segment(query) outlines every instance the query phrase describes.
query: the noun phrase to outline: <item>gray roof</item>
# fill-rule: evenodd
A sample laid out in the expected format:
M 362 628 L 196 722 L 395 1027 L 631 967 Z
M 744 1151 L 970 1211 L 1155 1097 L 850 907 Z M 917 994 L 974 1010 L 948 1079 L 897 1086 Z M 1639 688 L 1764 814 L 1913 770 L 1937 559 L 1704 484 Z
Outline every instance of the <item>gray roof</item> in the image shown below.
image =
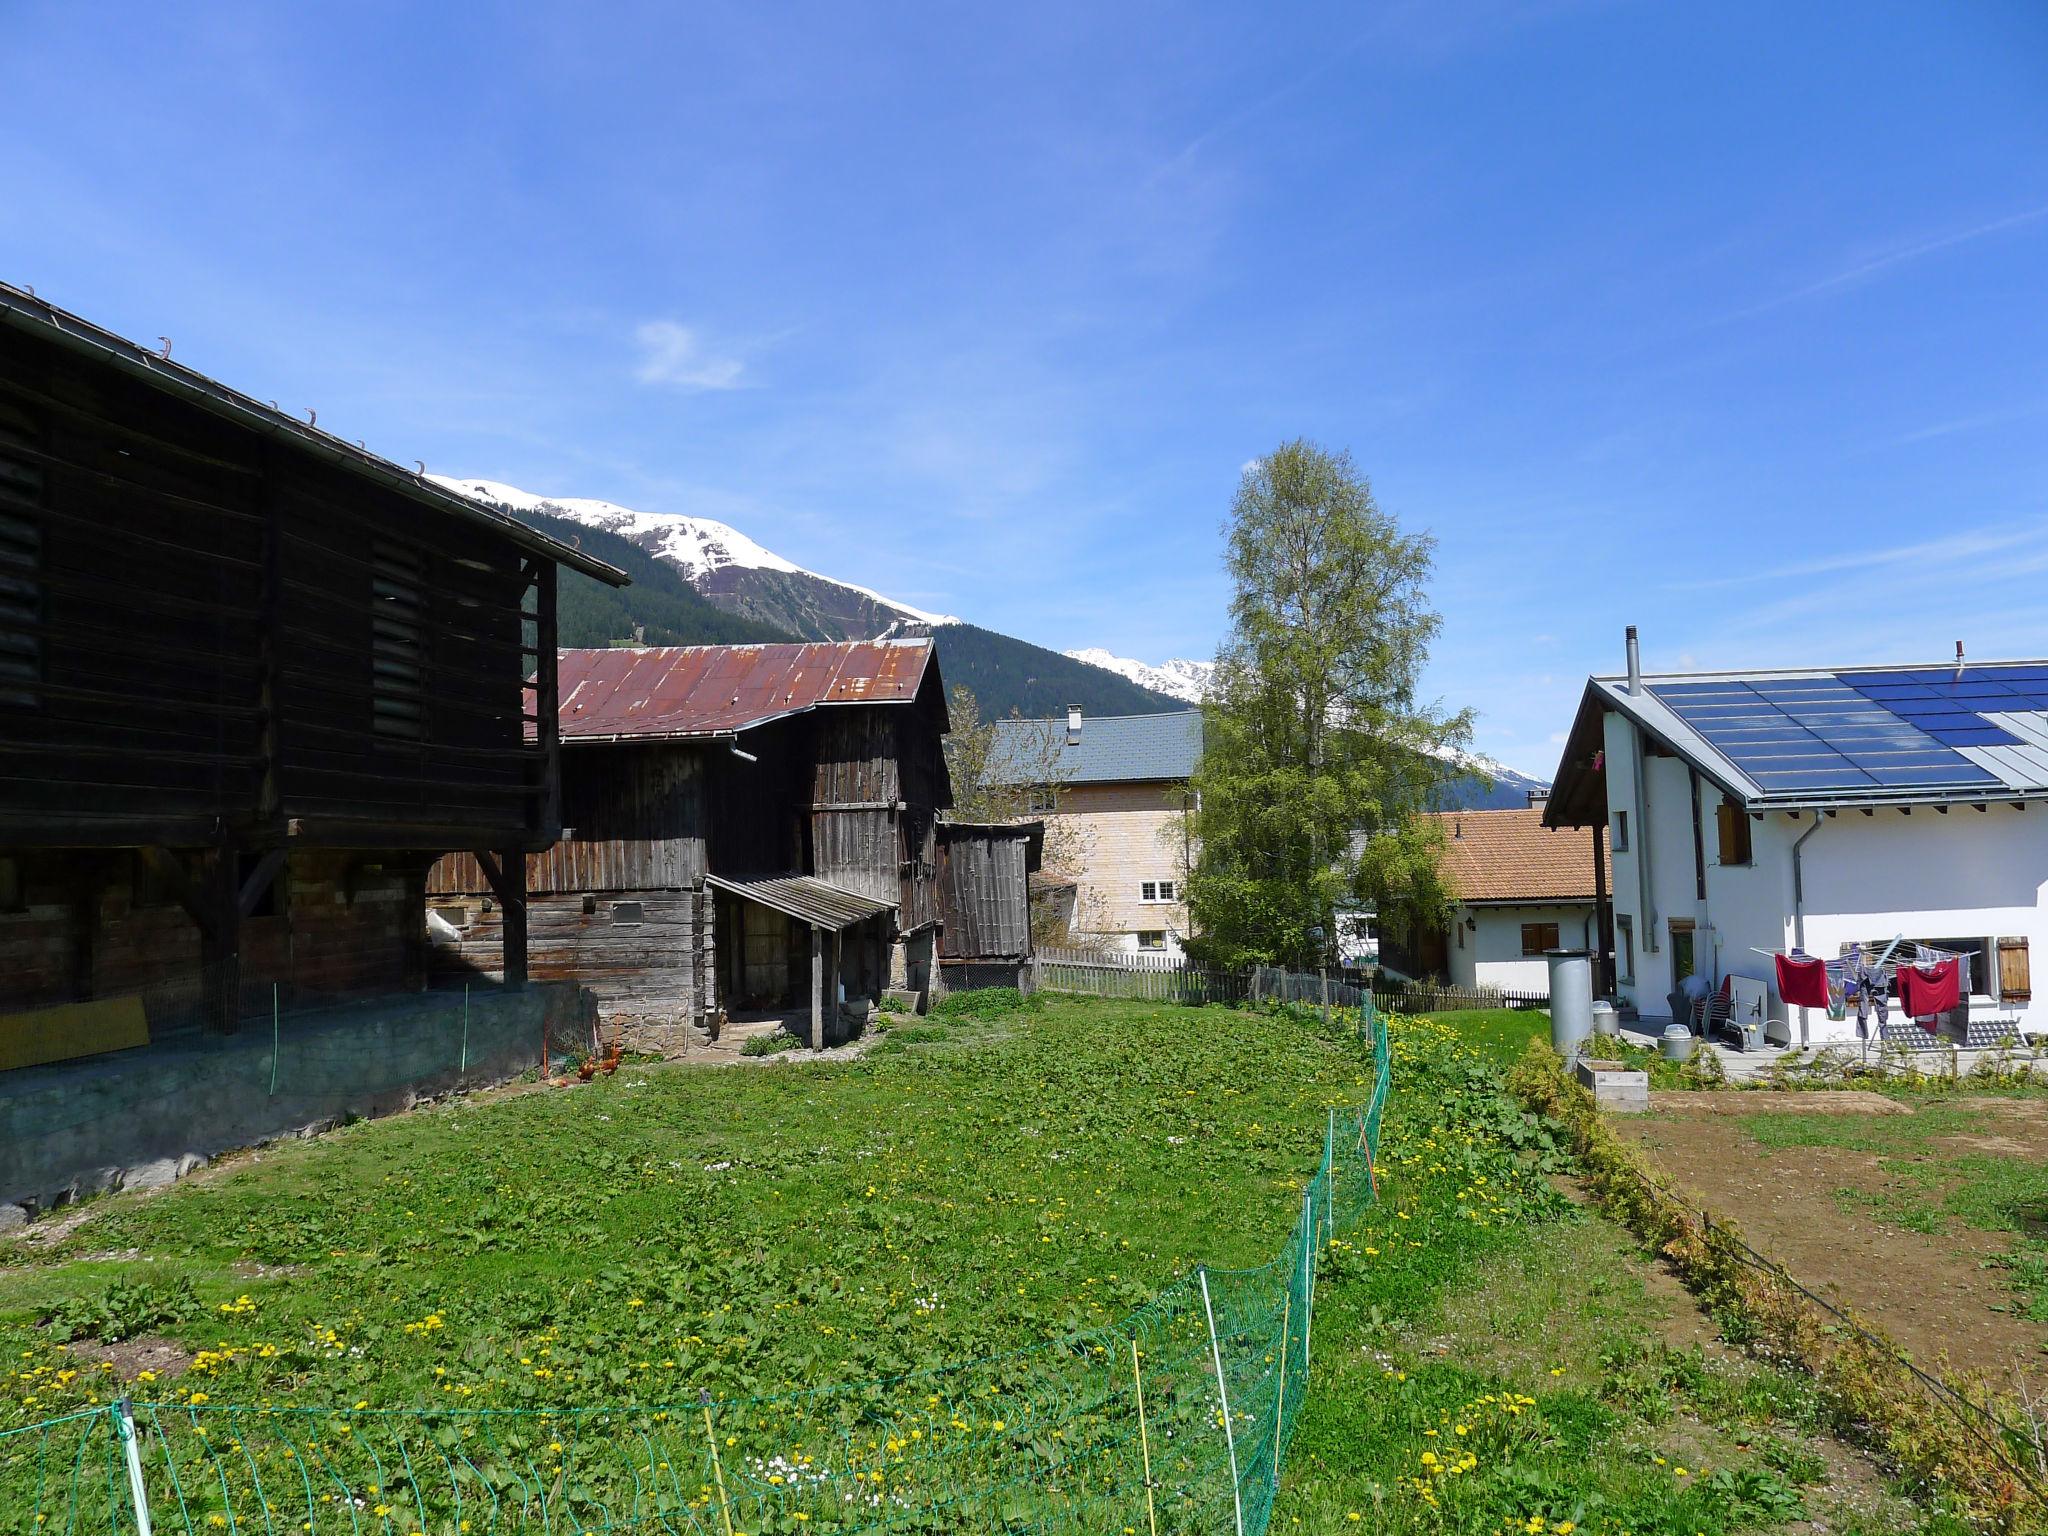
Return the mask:
M 1005 782 L 1028 782 L 1044 776 L 1040 766 L 1050 760 L 1050 780 L 1065 784 L 1181 781 L 1191 777 L 1202 750 L 1203 715 L 1198 709 L 1168 713 L 1083 718 L 1079 744 L 1068 744 L 1067 720 L 998 720 L 991 768 Z
M 1600 750 L 1599 716 L 1610 709 L 1625 715 L 1751 810 L 1837 805 L 1969 802 L 2048 794 L 2048 661 L 2038 661 L 1648 675 L 1637 693 L 1624 678 L 1591 678 L 1559 770 L 1552 825 L 1589 809 L 1564 800 L 1594 800 L 1583 787 Z

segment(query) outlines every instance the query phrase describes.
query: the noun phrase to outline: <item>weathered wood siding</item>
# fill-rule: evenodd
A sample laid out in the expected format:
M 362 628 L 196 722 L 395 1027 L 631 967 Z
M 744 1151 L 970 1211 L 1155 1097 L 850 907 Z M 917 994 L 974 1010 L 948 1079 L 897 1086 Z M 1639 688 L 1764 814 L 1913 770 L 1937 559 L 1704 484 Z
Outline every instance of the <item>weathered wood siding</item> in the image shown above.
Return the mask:
M 707 868 L 704 749 L 693 744 L 605 745 L 571 746 L 563 756 L 563 820 L 569 835 L 550 848 L 528 856 L 528 891 L 533 894 L 681 890 L 699 886 Z M 429 882 L 429 894 L 483 894 L 490 889 L 473 855 L 460 852 L 437 861 Z
M 525 644 L 554 571 L 510 543 L 123 376 L 13 330 L 0 332 L 0 677 L 0 845 L 278 844 L 293 820 L 305 842 L 419 848 L 531 842 L 550 829 L 545 747 L 524 717 L 521 689 L 536 650 L 552 655 L 552 633 Z
M 574 980 L 593 991 L 605 1021 L 693 1022 L 716 1007 L 714 903 L 710 892 L 687 891 L 592 897 L 561 894 L 535 895 L 529 902 L 529 973 L 536 980 Z M 478 897 L 437 899 L 436 910 L 464 920 L 460 939 L 434 945 L 435 977 L 445 984 L 466 973 L 497 976 L 502 939 L 502 913 Z
M 938 840 L 938 878 L 943 926 L 938 953 L 943 960 L 1023 959 L 1032 954 L 1027 876 L 1029 838 L 975 829 L 948 829 Z

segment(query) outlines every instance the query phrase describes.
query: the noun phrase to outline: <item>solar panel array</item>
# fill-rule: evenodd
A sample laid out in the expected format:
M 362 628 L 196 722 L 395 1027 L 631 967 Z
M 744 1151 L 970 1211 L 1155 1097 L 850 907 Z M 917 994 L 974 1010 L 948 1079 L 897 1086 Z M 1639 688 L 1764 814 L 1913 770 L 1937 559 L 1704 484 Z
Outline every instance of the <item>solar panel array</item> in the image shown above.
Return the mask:
M 2001 779 L 1956 751 L 1957 746 L 1997 744 L 2015 739 L 1976 716 L 1975 710 L 2036 708 L 2007 691 L 2002 704 L 1980 703 L 1965 709 L 1968 699 L 1940 693 L 1941 680 L 1953 674 L 1900 672 L 1747 680 L 1724 678 L 1654 684 L 1654 694 L 1768 794 L 1871 790 L 1967 789 L 2000 785 Z M 2007 669 L 2041 673 L 2040 687 L 2048 691 L 2048 668 Z M 1899 691 L 1897 699 L 1875 696 L 1879 691 Z
M 1862 694 L 1950 747 L 2017 745 L 2018 737 L 1984 719 L 1983 715 L 2048 711 L 2048 666 L 2016 665 L 2012 666 L 1966 668 L 1961 671 L 1906 671 L 1845 674 L 1842 679 Z

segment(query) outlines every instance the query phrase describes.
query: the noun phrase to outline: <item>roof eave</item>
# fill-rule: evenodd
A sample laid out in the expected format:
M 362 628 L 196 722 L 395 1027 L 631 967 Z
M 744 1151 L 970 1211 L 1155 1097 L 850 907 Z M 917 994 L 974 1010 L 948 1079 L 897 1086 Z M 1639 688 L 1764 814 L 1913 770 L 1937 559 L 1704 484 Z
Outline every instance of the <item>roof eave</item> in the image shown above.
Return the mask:
M 45 336 L 74 353 L 98 358 L 156 388 L 252 430 L 288 440 L 297 447 L 429 505 L 491 530 L 522 548 L 617 588 L 631 584 L 626 573 L 467 497 L 460 496 L 369 451 L 284 414 L 197 371 L 152 354 L 121 337 L 8 284 L 0 283 L 0 321 Z

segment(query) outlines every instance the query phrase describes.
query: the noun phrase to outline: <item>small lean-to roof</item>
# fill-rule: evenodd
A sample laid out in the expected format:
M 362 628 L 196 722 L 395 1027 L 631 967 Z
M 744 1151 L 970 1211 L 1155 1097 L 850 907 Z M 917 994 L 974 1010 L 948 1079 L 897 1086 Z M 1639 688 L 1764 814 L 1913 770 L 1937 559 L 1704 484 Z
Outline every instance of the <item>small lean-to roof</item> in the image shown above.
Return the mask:
M 625 573 L 490 507 L 453 492 L 408 469 L 278 409 L 66 311 L 25 290 L 0 281 L 0 324 L 44 339 L 147 383 L 153 388 L 386 486 L 440 513 L 451 514 L 493 532 L 525 550 L 618 588 L 630 584 Z
M 1553 830 L 1544 826 L 1541 807 L 1435 813 L 1431 818 L 1443 828 L 1445 839 L 1442 869 L 1447 883 L 1460 900 L 1470 904 L 1592 902 L 1596 897 L 1593 834 L 1579 830 Z
M 564 741 L 686 739 L 732 734 L 772 720 L 826 706 L 912 704 L 934 665 L 932 641 L 921 638 L 874 641 L 683 647 L 629 647 L 562 650 L 558 657 L 560 731 Z
M 1045 781 L 1062 784 L 1183 781 L 1191 777 L 1202 751 L 1203 715 L 1192 709 L 1167 713 L 1083 718 L 1079 743 L 1069 744 L 1066 718 L 1039 720 L 1006 719 L 995 722 L 996 734 L 990 767 L 997 782 L 1018 783 Z
M 2048 660 L 1966 664 L 1646 675 L 1638 692 L 1621 677 L 1592 677 L 1564 753 L 1548 815 L 1552 824 L 1588 824 L 1606 814 L 1591 789 L 1601 762 L 1600 719 L 1611 710 L 1632 719 L 1656 744 L 1680 757 L 1750 811 L 2048 797 Z
M 767 907 L 815 927 L 835 932 L 893 911 L 893 905 L 850 891 L 815 877 L 798 875 L 761 876 L 730 878 L 707 873 L 705 884 Z

